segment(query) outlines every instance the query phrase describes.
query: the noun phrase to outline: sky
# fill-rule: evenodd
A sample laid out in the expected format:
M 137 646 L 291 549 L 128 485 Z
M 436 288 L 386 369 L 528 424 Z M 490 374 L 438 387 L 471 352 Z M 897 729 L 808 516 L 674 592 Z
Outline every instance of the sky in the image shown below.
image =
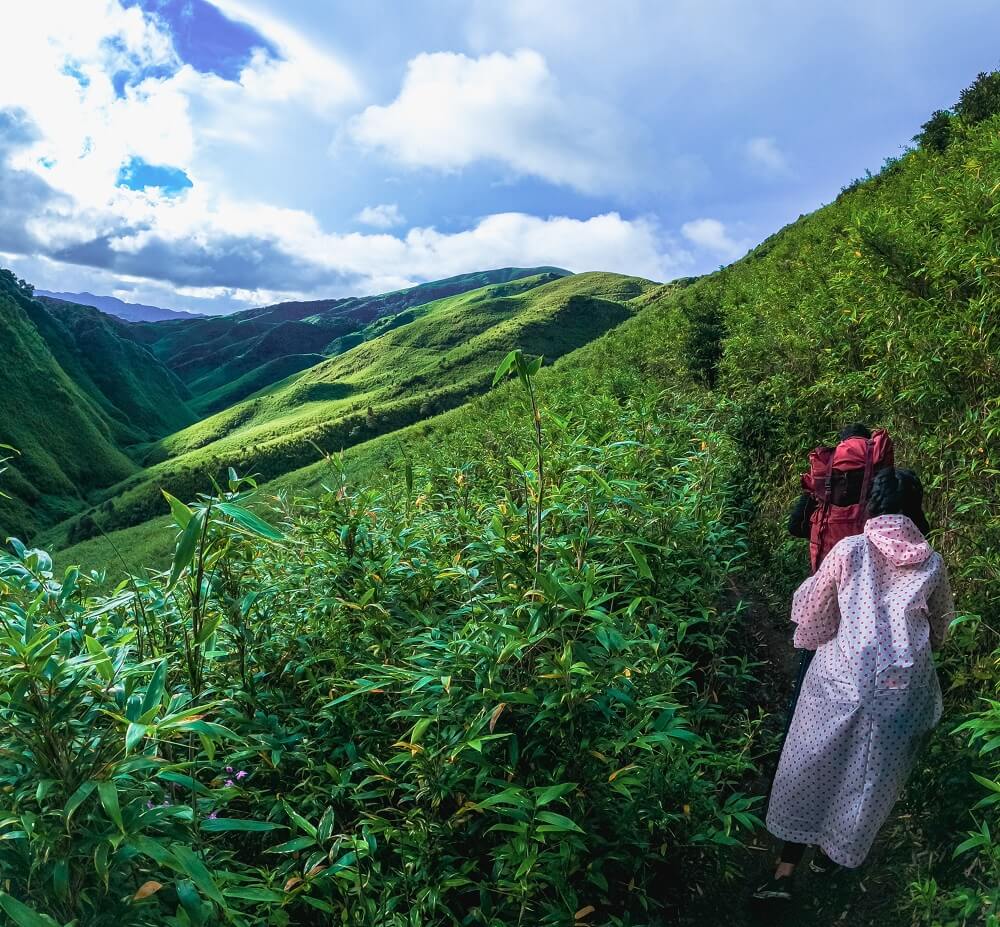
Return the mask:
M 290 299 L 368 294 L 492 267 L 548 265 L 634 274 L 661 281 L 715 270 L 902 150 L 932 111 L 951 106 L 977 73 L 1000 67 L 1000 6 L 990 0 L 840 0 L 836 3 L 768 0 L 200 0 L 34 0 L 8 8 L 0 38 L 0 262 L 43 289 L 98 292 L 130 301 L 215 314 Z

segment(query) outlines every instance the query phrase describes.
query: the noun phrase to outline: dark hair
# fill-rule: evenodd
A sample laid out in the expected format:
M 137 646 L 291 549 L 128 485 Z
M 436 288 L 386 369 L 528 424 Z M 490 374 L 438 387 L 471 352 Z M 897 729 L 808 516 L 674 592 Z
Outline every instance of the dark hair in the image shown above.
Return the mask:
M 853 423 L 844 427 L 840 432 L 838 436 L 838 441 L 844 441 L 850 438 L 858 437 L 867 439 L 872 437 L 870 427 L 862 423 Z
M 922 485 L 914 470 L 886 468 L 878 472 L 873 480 L 869 502 L 868 511 L 871 517 L 890 514 L 902 514 L 910 518 L 923 534 L 928 534 L 929 526 L 922 509 L 923 497 Z

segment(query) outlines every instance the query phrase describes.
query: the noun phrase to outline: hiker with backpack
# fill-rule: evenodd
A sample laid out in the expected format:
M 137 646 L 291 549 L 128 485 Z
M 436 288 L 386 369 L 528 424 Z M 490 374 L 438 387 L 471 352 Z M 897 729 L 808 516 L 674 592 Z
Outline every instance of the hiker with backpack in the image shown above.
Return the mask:
M 753 894 L 758 899 L 789 899 L 791 878 L 808 845 L 817 846 L 824 859 L 848 867 L 860 866 L 905 783 L 920 743 L 941 717 L 941 694 L 931 653 L 941 646 L 954 607 L 943 559 L 926 543 L 921 484 L 913 471 L 894 468 L 887 434 L 848 436 L 836 449 L 815 450 L 802 487 L 816 496 L 809 518 L 813 575 L 795 591 L 792 608 L 795 646 L 815 655 L 805 672 L 771 791 L 766 820 L 767 829 L 784 843 L 774 875 Z M 857 502 L 849 495 L 837 496 L 838 487 L 857 486 Z M 860 533 L 853 530 L 852 516 L 862 521 Z M 844 477 L 849 470 L 860 470 L 860 476 Z
M 844 537 L 861 533 L 868 517 L 867 508 L 873 476 L 883 469 L 894 466 L 894 450 L 892 440 L 883 428 L 872 432 L 864 423 L 854 423 L 841 429 L 836 447 L 820 446 L 809 452 L 809 471 L 801 477 L 802 492 L 789 517 L 788 530 L 791 535 L 810 540 L 810 573 L 815 573 L 828 552 Z M 798 670 L 788 709 L 783 741 L 787 734 L 805 675 L 813 656 L 813 650 L 799 650 Z M 924 521 L 919 527 L 926 534 L 927 527 Z

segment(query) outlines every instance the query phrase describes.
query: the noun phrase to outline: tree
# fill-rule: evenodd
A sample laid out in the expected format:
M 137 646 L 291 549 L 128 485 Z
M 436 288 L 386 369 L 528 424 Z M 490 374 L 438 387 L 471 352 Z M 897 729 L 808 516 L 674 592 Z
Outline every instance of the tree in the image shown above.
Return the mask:
M 961 92 L 959 101 L 955 107 L 956 113 L 968 124 L 972 125 L 983 121 L 1000 112 L 1000 71 L 994 71 L 989 73 L 981 72 L 973 83 Z
M 948 147 L 952 136 L 952 122 L 953 114 L 948 110 L 936 110 L 921 127 L 921 132 L 914 136 L 913 140 L 919 144 L 920 148 L 931 151 L 942 152 Z

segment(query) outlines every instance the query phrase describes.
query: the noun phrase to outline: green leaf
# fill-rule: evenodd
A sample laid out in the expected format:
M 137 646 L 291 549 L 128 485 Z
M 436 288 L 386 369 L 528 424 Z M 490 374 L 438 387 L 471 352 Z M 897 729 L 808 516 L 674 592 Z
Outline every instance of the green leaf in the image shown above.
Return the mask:
M 286 803 L 282 803 L 286 812 L 293 821 L 308 834 L 313 837 L 317 837 L 318 831 L 316 827 L 305 818 Z
M 563 783 L 532 790 L 536 793 L 535 800 L 535 805 L 539 808 L 567 794 L 572 791 L 577 787 L 577 783 Z
M 970 850 L 983 845 L 988 842 L 981 834 L 975 834 L 956 847 L 953 853 L 953 859 Z
M 221 502 L 216 504 L 216 509 L 231 517 L 235 521 L 244 528 L 261 537 L 271 540 L 279 541 L 284 539 L 284 535 L 252 512 L 245 508 L 231 503 Z
M 299 851 L 316 845 L 316 840 L 311 836 L 301 836 L 269 848 L 264 852 L 271 853 L 290 853 Z
M 53 867 L 53 872 L 52 876 L 54 892 L 59 899 L 64 900 L 68 898 L 70 889 L 69 882 L 69 862 L 65 859 L 59 859 Z
M 146 735 L 148 729 L 146 725 L 135 722 L 130 722 L 126 731 L 125 742 L 125 751 L 128 755 L 140 743 Z
M 982 786 L 996 793 L 1000 793 L 1000 781 L 991 780 L 976 774 L 972 774 L 973 778 Z
M 93 780 L 89 780 L 80 785 L 67 801 L 63 814 L 67 827 L 73 814 L 76 810 L 96 788 L 97 783 Z
M 649 566 L 648 561 L 644 553 L 639 549 L 637 545 L 627 541 L 625 545 L 636 564 L 638 568 L 640 576 L 648 579 L 652 579 L 653 575 Z
M 165 691 L 165 684 L 167 669 L 167 660 L 162 660 L 157 667 L 147 688 L 140 710 L 140 718 L 144 718 L 149 713 L 159 707 Z
M 180 868 L 177 858 L 163 844 L 149 837 L 141 836 L 134 836 L 129 838 L 129 843 L 138 851 L 161 865 L 176 870 Z
M 224 907 L 225 903 L 223 897 L 209 871 L 196 853 L 188 846 L 178 843 L 172 845 L 171 850 L 182 870 L 194 883 L 202 894 Z
M 169 782 L 176 784 L 189 791 L 193 791 L 198 794 L 211 794 L 211 790 L 197 780 L 190 776 L 168 770 L 157 773 L 157 778 Z
M 509 352 L 497 369 L 491 385 L 495 386 L 509 373 L 514 366 L 519 352 L 516 349 Z
M 162 494 L 166 499 L 171 509 L 172 514 L 177 525 L 182 529 L 186 528 L 194 514 L 193 510 L 185 504 L 166 491 L 161 489 Z
M 208 832 L 236 831 L 257 832 L 269 831 L 285 827 L 282 825 L 272 822 L 249 819 L 214 818 L 202 821 L 201 830 Z
M 335 819 L 335 813 L 333 807 L 327 807 L 320 820 L 317 831 L 316 837 L 321 842 L 326 842 L 332 836 Z
M 116 784 L 111 780 L 105 780 L 97 783 L 98 794 L 101 802 L 109 816 L 122 832 L 125 830 L 120 808 L 118 794 Z
M 208 641 L 217 630 L 224 616 L 221 612 L 207 619 L 199 630 L 195 640 L 196 645 L 200 645 Z
M 171 590 L 176 584 L 184 570 L 189 566 L 194 556 L 204 523 L 205 513 L 201 510 L 186 525 L 177 543 L 167 587 L 167 591 Z
M 205 920 L 203 903 L 193 882 L 185 879 L 177 883 L 175 889 L 179 900 L 191 924 L 200 926 Z
M 17 927 L 58 927 L 57 922 L 47 915 L 38 913 L 6 893 L 0 892 L 0 906 Z
M 284 902 L 286 895 L 277 891 L 263 887 L 249 886 L 244 887 L 229 889 L 225 893 L 227 898 L 255 902 Z
M 94 659 L 94 665 L 98 672 L 107 683 L 113 678 L 114 672 L 112 662 L 110 656 L 104 647 L 97 640 L 87 634 L 85 637 L 85 645 L 89 653 Z
M 494 805 L 509 805 L 515 807 L 523 807 L 527 805 L 528 801 L 522 789 L 515 787 L 511 787 L 475 803 L 479 809 L 483 809 L 491 807 Z
M 585 833 L 576 823 L 566 816 L 550 811 L 540 811 L 535 818 L 553 830 L 561 832 L 570 832 Z

